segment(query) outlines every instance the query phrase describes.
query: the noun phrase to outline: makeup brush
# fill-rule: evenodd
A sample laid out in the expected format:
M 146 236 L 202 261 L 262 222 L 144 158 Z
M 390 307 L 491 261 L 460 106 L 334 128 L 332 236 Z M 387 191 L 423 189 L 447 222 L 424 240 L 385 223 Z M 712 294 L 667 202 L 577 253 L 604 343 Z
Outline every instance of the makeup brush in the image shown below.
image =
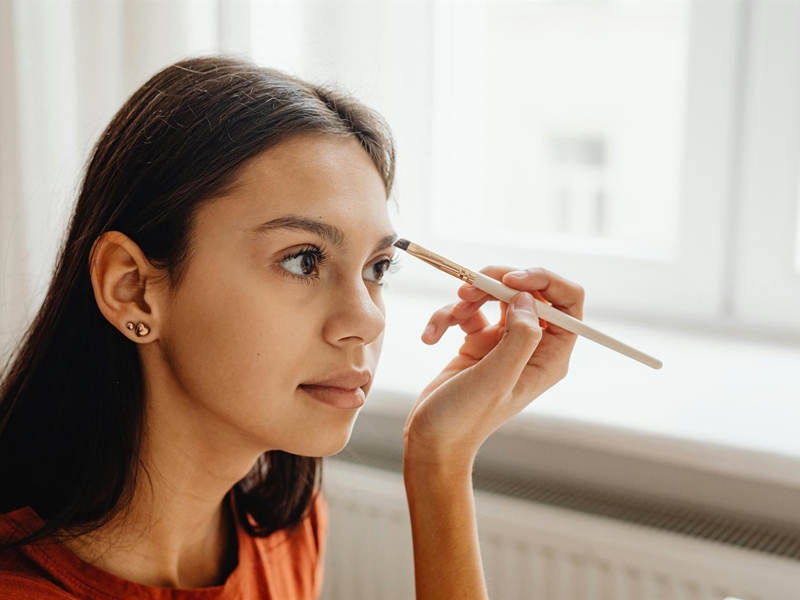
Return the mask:
M 399 238 L 393 245 L 438 269 L 472 285 L 500 300 L 509 303 L 515 295 L 521 291 L 509 287 L 498 281 L 479 272 L 473 271 L 407 240 Z M 664 365 L 661 361 L 615 339 L 589 326 L 577 319 L 534 297 L 537 315 L 542 319 L 578 335 L 580 335 L 629 357 L 655 369 L 659 369 Z

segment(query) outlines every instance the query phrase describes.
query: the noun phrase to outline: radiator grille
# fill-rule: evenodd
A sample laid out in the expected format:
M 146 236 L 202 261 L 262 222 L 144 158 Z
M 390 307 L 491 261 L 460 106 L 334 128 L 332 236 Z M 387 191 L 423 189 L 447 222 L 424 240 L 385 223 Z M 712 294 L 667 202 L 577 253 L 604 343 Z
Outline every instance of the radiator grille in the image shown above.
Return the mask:
M 473 476 L 474 489 L 618 520 L 696 538 L 800 561 L 800 528 L 752 519 L 738 515 L 728 515 L 699 508 L 678 505 L 666 501 L 572 484 L 557 480 L 532 476 L 524 478 L 500 473 L 483 472 L 476 466 Z M 396 472 L 402 473 L 402 458 L 373 451 L 365 452 L 347 447 L 337 455 L 335 459 Z

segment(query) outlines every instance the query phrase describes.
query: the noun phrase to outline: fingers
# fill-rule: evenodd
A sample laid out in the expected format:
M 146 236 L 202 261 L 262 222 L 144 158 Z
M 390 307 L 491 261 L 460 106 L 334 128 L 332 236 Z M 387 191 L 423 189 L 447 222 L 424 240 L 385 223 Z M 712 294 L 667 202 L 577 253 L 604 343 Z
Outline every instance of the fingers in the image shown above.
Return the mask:
M 515 289 L 530 291 L 535 289 L 550 303 L 556 308 L 580 320 L 583 318 L 583 309 L 585 294 L 583 287 L 557 274 L 542 268 L 530 268 L 522 271 L 507 272 L 502 277 L 501 281 L 506 285 Z
M 464 284 L 459 288 L 457 293 L 464 301 L 475 302 L 482 304 L 488 301 L 498 301 L 495 297 L 475 287 L 471 284 Z M 499 324 L 503 326 L 505 322 L 507 308 L 508 304 L 500 300 L 501 314 Z M 528 290 L 534 297 L 546 304 L 550 304 L 537 290 Z M 544 330 L 548 329 L 548 324 L 546 320 L 539 318 L 539 324 Z
M 485 297 L 491 300 L 496 300 L 493 296 L 477 288 L 471 284 L 465 283 L 459 289 L 457 293 L 463 300 L 470 301 L 477 301 Z M 481 269 L 480 272 L 499 281 L 505 273 L 517 270 L 517 268 L 505 266 L 491 266 L 491 265 Z
M 542 268 L 531 268 L 524 270 L 516 270 L 512 267 L 504 266 L 488 266 L 481 269 L 482 273 L 499 280 L 509 287 L 527 292 L 537 299 L 579 319 L 583 319 L 584 290 L 581 286 L 557 274 Z M 485 328 L 490 324 L 479 309 L 487 301 L 495 300 L 494 297 L 470 284 L 464 284 L 457 291 L 462 301 L 445 306 L 434 313 L 422 335 L 422 341 L 428 344 L 436 344 L 450 326 L 459 325 L 465 333 L 472 334 Z M 550 324 L 539 318 L 537 324 L 540 329 L 547 329 L 557 335 L 562 332 L 561 328 L 550 329 Z M 499 324 L 505 327 L 507 316 L 507 303 L 501 301 L 501 316 Z
M 458 324 L 465 333 L 471 334 L 486 328 L 489 324 L 484 314 L 479 310 L 483 302 L 462 302 L 452 303 L 436 311 L 431 317 L 425 330 L 422 335 L 422 341 L 428 344 L 434 344 L 442 337 L 448 328 Z
M 515 270 L 509 267 L 501 266 L 489 266 L 480 271 L 485 274 L 499 280 L 506 285 L 515 289 L 527 291 L 537 298 L 582 321 L 585 292 L 582 286 L 544 268 L 531 268 L 523 270 Z M 492 296 L 470 284 L 463 284 L 458 291 L 458 296 L 465 301 L 474 302 Z M 511 272 L 522 275 L 518 277 L 512 276 Z
M 542 329 L 539 327 L 532 296 L 528 293 L 523 292 L 516 295 L 509 306 L 506 322 L 506 332 L 494 348 L 479 362 L 473 368 L 479 379 L 491 380 L 497 388 L 494 392 L 495 397 L 506 397 L 510 395 L 520 377 L 521 374 L 543 337 Z M 500 389 L 499 382 L 504 382 L 507 389 Z

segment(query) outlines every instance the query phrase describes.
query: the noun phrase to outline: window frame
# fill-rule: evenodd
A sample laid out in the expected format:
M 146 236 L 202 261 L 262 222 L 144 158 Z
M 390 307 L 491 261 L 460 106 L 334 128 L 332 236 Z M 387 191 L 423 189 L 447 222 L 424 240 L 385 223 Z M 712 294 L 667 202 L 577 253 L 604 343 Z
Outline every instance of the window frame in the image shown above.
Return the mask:
M 734 251 L 736 268 L 730 272 L 733 295 L 732 312 L 736 319 L 755 328 L 800 334 L 800 274 L 793 263 L 798 239 L 798 213 L 800 209 L 800 2 L 753 2 L 750 7 L 750 23 L 747 60 L 747 83 L 744 90 L 742 161 L 739 180 L 741 217 Z
M 475 270 L 489 264 L 510 264 L 517 267 L 542 266 L 582 284 L 587 293 L 587 314 L 648 320 L 719 322 L 725 319 L 727 242 L 725 225 L 733 216 L 730 200 L 737 147 L 741 70 L 739 62 L 746 13 L 744 0 L 721 3 L 709 3 L 695 0 L 691 5 L 684 132 L 680 232 L 671 257 L 620 243 L 587 240 L 581 248 L 543 244 L 538 247 L 489 244 L 478 239 L 456 241 L 437 230 L 436 219 L 446 219 L 449 227 L 459 228 L 458 197 L 417 211 L 421 220 L 414 228 L 420 239 L 414 240 Z M 435 160 L 447 153 L 447 145 L 442 142 L 444 121 L 455 98 L 449 97 L 446 77 L 454 62 L 452 35 L 473 39 L 474 48 L 478 46 L 485 20 L 471 19 L 472 30 L 454 32 L 447 19 L 455 4 L 446 0 L 435 4 L 434 16 L 435 46 L 433 56 L 434 87 L 431 141 L 434 175 L 428 197 L 440 197 L 448 191 L 435 182 L 448 180 L 448 163 Z M 413 287 L 440 296 L 448 286 L 437 273 L 429 273 Z M 472 62 L 476 77 L 480 77 L 479 63 Z

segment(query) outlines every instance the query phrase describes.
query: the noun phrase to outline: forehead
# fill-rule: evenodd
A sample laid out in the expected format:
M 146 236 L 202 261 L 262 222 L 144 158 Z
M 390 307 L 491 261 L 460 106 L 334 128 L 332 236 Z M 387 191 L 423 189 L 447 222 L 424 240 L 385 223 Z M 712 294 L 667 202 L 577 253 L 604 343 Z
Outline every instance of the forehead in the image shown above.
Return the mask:
M 367 209 L 366 203 L 384 208 L 386 196 L 383 180 L 369 155 L 355 137 L 338 137 L 317 134 L 296 136 L 252 159 L 240 175 L 240 184 L 255 203 L 263 205 L 268 198 L 269 209 L 273 208 L 278 212 L 292 212 L 338 208 L 342 210 Z
M 365 231 L 377 228 L 376 237 L 391 231 L 386 194 L 383 180 L 371 158 L 355 137 L 339 137 L 323 134 L 303 134 L 291 138 L 251 159 L 240 171 L 233 185 L 220 202 L 213 202 L 198 220 L 215 220 L 215 226 L 245 232 L 275 218 L 290 214 L 336 225 L 348 235 L 357 236 Z M 219 222 L 220 217 L 226 225 Z

